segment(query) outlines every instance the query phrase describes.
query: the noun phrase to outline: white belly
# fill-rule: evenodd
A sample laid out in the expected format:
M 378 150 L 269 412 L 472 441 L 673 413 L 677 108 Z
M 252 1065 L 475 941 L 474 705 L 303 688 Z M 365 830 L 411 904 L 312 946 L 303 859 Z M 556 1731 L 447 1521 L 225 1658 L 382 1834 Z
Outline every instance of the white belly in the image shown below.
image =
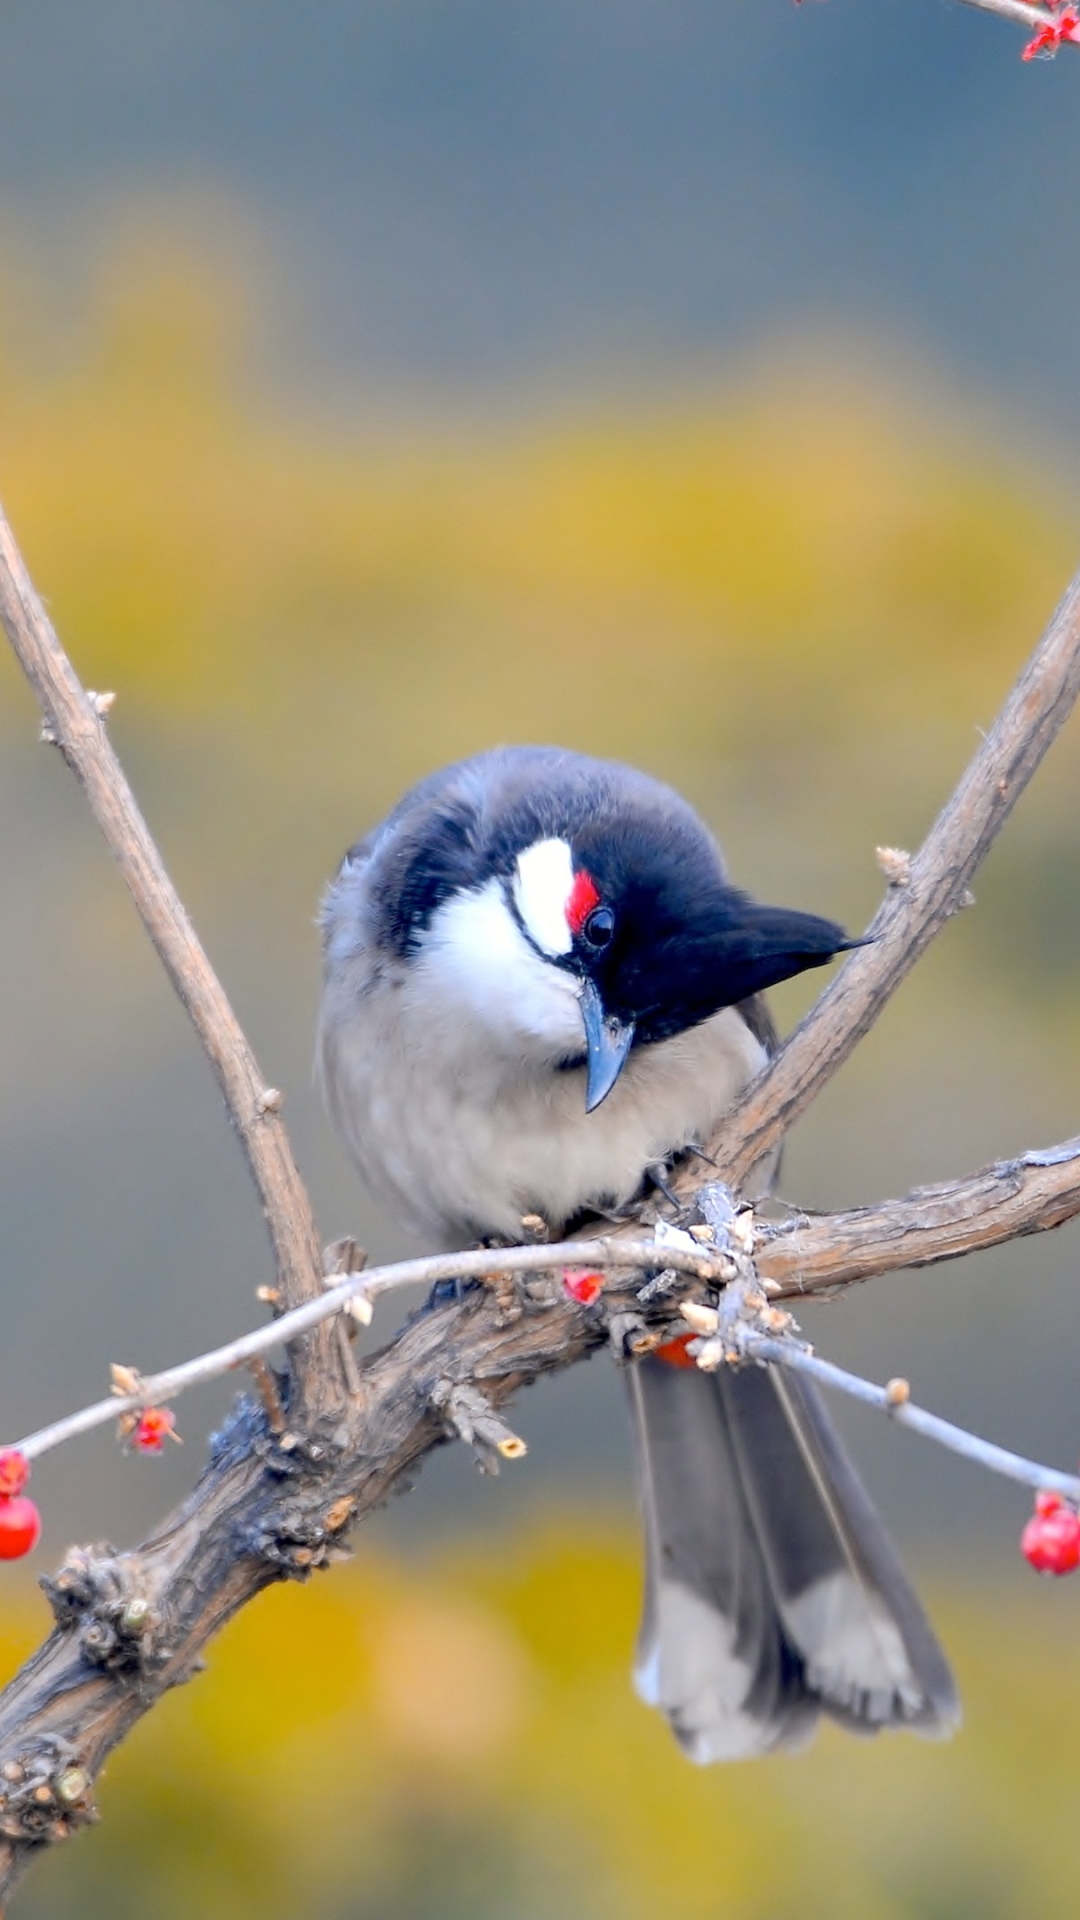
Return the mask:
M 632 1052 L 616 1086 L 598 1109 L 586 1115 L 584 1068 L 554 1069 L 545 1062 L 494 1049 L 490 1027 L 481 1028 L 460 1003 L 441 1009 L 426 995 L 421 1013 L 405 974 L 365 983 L 341 978 L 327 994 L 320 1037 L 320 1068 L 329 1105 L 359 1170 L 374 1193 L 427 1247 L 453 1247 L 490 1234 L 518 1238 L 523 1213 L 538 1212 L 556 1231 L 583 1208 L 623 1206 L 637 1192 L 647 1167 L 691 1142 L 704 1140 L 765 1060 L 765 1052 L 735 1010 L 724 1010 L 685 1034 Z

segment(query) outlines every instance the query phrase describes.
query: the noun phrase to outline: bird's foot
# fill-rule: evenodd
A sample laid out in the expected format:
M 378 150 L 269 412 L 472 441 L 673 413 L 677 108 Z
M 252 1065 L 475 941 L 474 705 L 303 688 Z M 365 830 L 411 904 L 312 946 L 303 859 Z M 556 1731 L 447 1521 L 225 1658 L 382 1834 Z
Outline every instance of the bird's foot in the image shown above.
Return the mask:
M 465 1297 L 484 1287 L 490 1288 L 498 1276 L 489 1276 L 485 1279 L 455 1277 L 434 1282 L 426 1304 L 430 1308 L 460 1303 Z M 516 1240 L 500 1235 L 491 1235 L 479 1239 L 475 1244 L 475 1250 L 479 1251 L 507 1249 L 518 1244 Z M 525 1216 L 522 1222 L 524 1238 L 527 1223 L 534 1223 L 542 1231 L 529 1236 L 541 1240 L 546 1239 L 548 1235 L 546 1224 L 537 1216 Z
M 460 1304 L 467 1296 L 476 1292 L 482 1283 L 476 1279 L 457 1276 L 433 1282 L 424 1310 L 432 1310 L 449 1305 Z

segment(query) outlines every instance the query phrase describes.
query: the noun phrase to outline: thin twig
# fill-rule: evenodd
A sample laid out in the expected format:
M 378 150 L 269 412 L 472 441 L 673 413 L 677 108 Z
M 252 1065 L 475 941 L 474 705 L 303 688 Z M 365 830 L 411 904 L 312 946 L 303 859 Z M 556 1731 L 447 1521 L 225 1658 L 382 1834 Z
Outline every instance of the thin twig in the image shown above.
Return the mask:
M 903 1199 L 829 1215 L 777 1229 L 758 1219 L 755 1261 L 759 1274 L 775 1287 L 775 1297 L 809 1297 L 903 1268 L 926 1266 L 1059 1226 L 1080 1213 L 1080 1142 L 1079 1138 L 994 1164 L 967 1179 L 919 1189 Z M 15 1443 L 31 1459 L 128 1411 L 174 1399 L 191 1387 L 227 1373 L 347 1308 L 358 1296 L 369 1302 L 397 1289 L 452 1280 L 541 1272 L 572 1263 L 602 1269 L 670 1269 L 707 1282 L 725 1278 L 721 1256 L 704 1246 L 698 1255 L 668 1243 L 607 1239 L 430 1256 L 351 1274 L 324 1290 L 322 1297 L 220 1347 L 157 1374 L 143 1377 L 140 1394 L 99 1401 Z
M 147 931 L 211 1061 L 232 1120 L 243 1143 L 268 1224 L 283 1299 L 291 1308 L 322 1295 L 321 1253 L 311 1209 L 280 1115 L 281 1096 L 269 1087 L 169 877 L 107 735 L 102 714 L 83 689 L 33 587 L 5 517 L 0 510 L 0 616 L 15 653 L 40 702 L 49 741 L 57 745 L 80 784 L 134 900 Z M 323 1332 L 294 1357 L 300 1401 L 319 1411 L 337 1379 L 330 1333 Z
M 339 1557 L 344 1530 L 383 1503 L 447 1437 L 446 1419 L 433 1398 L 439 1382 L 475 1385 L 494 1413 L 528 1381 L 571 1365 L 607 1341 L 603 1313 L 582 1309 L 555 1287 L 548 1308 L 507 1316 L 497 1289 L 484 1287 L 411 1319 L 392 1344 L 365 1364 L 362 1404 L 346 1403 L 335 1428 L 311 1441 L 291 1429 L 275 1440 L 257 1399 L 243 1400 L 217 1434 L 200 1484 L 138 1550 L 74 1549 L 47 1589 L 59 1626 L 0 1694 L 0 1770 L 33 1767 L 53 1795 L 22 1827 L 8 1804 L 0 1828 L 0 1902 L 47 1842 L 63 1839 L 93 1815 L 92 1782 L 107 1755 L 165 1692 L 193 1675 L 208 1640 L 254 1595 L 283 1578 L 302 1578 Z M 56 1796 L 74 1765 L 85 1775 L 78 1800 Z M 125 1625 L 137 1613 L 138 1631 Z
M 1050 9 L 1041 6 L 1026 4 L 1026 0 L 962 0 L 962 3 L 1007 19 L 1031 31 L 1036 31 L 1043 25 L 1052 23 L 1056 16 Z
M 34 1765 L 53 1796 L 25 1830 L 9 1819 L 0 1836 L 0 1890 L 8 1890 L 36 1850 L 94 1816 L 92 1780 L 107 1754 L 162 1694 L 190 1676 L 207 1641 L 248 1599 L 282 1576 L 303 1577 L 338 1555 L 344 1527 L 377 1507 L 445 1436 L 444 1383 L 477 1385 L 494 1411 L 519 1387 L 598 1348 L 606 1338 L 603 1313 L 587 1312 L 557 1294 L 550 1310 L 521 1313 L 507 1324 L 495 1288 L 485 1289 L 417 1318 L 366 1368 L 364 1408 L 346 1411 L 340 1434 L 310 1457 L 288 1432 L 268 1450 L 262 1410 L 247 1401 L 222 1429 L 199 1487 L 139 1551 L 75 1550 L 47 1588 L 60 1625 L 0 1696 L 0 1769 Z M 1046 1468 L 1037 1482 L 1075 1499 L 1078 1484 Z M 59 1795 L 74 1766 L 84 1775 L 77 1799 Z M 776 1355 L 763 1345 L 760 1357 L 797 1365 L 783 1341 Z M 116 1650 L 106 1661 L 99 1656 L 103 1645 Z M 552 1248 L 526 1251 L 551 1258 Z
M 739 1347 L 746 1357 L 802 1373 L 829 1389 L 834 1389 L 888 1414 L 891 1419 L 976 1464 L 1034 1489 L 1055 1492 L 1080 1506 L 1080 1478 L 1040 1464 L 985 1440 L 863 1378 L 821 1359 L 796 1340 L 773 1338 L 748 1330 L 737 1335 Z
M 705 1281 L 721 1277 L 716 1253 L 694 1254 L 656 1242 L 617 1242 L 600 1240 L 498 1250 L 482 1249 L 415 1259 L 346 1276 L 340 1283 L 327 1287 L 320 1297 L 224 1345 L 154 1375 L 142 1375 L 139 1393 L 103 1399 L 13 1443 L 29 1460 L 129 1412 L 173 1400 L 189 1388 L 236 1370 L 264 1353 L 337 1315 L 359 1294 L 371 1300 L 396 1289 L 458 1279 L 482 1278 L 507 1272 L 534 1273 L 585 1261 L 599 1268 L 673 1269 Z
M 737 1189 L 773 1150 L 873 1024 L 891 996 L 942 927 L 962 907 L 971 878 L 1072 709 L 1080 689 L 1080 579 L 1077 575 L 981 746 L 918 853 L 913 856 L 907 884 L 891 887 L 868 931 L 869 944 L 853 952 L 814 1007 L 726 1118 L 708 1150 L 721 1178 Z M 695 1169 L 687 1169 L 679 1179 L 683 1192 L 698 1183 Z

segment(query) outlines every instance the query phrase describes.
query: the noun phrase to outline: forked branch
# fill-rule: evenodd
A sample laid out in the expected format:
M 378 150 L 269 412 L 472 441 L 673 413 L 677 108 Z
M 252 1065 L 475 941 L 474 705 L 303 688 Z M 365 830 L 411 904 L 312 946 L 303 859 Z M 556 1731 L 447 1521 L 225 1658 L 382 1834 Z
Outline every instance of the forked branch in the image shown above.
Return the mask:
M 548 1247 L 498 1257 L 506 1281 L 414 1318 L 388 1347 L 365 1363 L 351 1392 L 332 1322 L 347 1294 L 391 1276 L 368 1275 L 326 1298 L 313 1219 L 274 1100 L 173 889 L 91 701 L 80 686 L 35 594 L 5 523 L 0 519 L 0 615 L 42 706 L 47 727 L 82 784 L 153 941 L 213 1063 L 256 1179 L 278 1261 L 282 1305 L 298 1315 L 242 1342 L 246 1359 L 291 1331 L 289 1376 L 238 1408 L 193 1493 L 139 1550 L 77 1550 L 47 1587 L 57 1628 L 0 1697 L 0 1896 L 37 1849 L 92 1816 L 92 1779 L 104 1756 L 166 1689 L 191 1674 L 209 1637 L 245 1602 L 273 1579 L 304 1577 L 336 1556 L 346 1531 L 454 1430 L 480 1432 L 479 1394 L 495 1412 L 519 1386 L 613 1340 L 621 1352 L 646 1349 L 679 1310 L 673 1292 L 643 1305 L 640 1284 L 616 1279 L 596 1311 L 574 1304 L 556 1279 L 511 1279 L 512 1268 L 550 1268 L 561 1251 Z M 1064 719 L 1080 686 L 1080 588 L 1075 583 L 980 753 L 912 866 L 910 883 L 890 893 L 874 924 L 875 946 L 853 956 L 816 1008 L 733 1115 L 714 1153 L 733 1188 L 779 1140 L 856 1043 L 930 939 L 960 903 L 969 878 Z M 785 1291 L 812 1291 L 914 1261 L 948 1257 L 990 1237 L 1038 1229 L 1077 1209 L 1075 1142 L 1062 1159 L 1032 1156 L 951 1188 L 770 1235 L 760 1250 L 760 1271 Z M 678 1260 L 661 1249 L 657 1264 L 683 1268 L 710 1284 L 723 1277 L 707 1249 Z M 606 1236 L 604 1264 L 631 1259 Z
M 266 1080 L 171 881 L 106 732 L 101 711 L 81 685 L 35 591 L 6 520 L 0 510 L 0 616 L 13 649 L 38 698 L 44 721 L 44 738 L 56 745 L 78 780 L 129 889 L 150 938 L 214 1068 L 231 1120 L 241 1138 L 260 1197 L 274 1251 L 280 1290 L 292 1307 L 322 1294 L 320 1246 L 311 1208 L 280 1114 L 281 1096 Z M 322 1330 L 304 1341 L 294 1357 L 298 1388 L 313 1412 L 326 1409 L 335 1379 L 329 1335 Z
M 1080 1138 L 992 1165 L 967 1178 L 917 1189 L 906 1197 L 866 1207 L 812 1217 L 796 1214 L 779 1225 L 757 1220 L 756 1266 L 773 1299 L 827 1297 L 874 1276 L 943 1262 L 1060 1226 L 1080 1214 Z M 322 1297 L 220 1347 L 142 1379 L 140 1392 L 102 1399 L 12 1443 L 29 1460 L 132 1411 L 173 1400 L 190 1387 L 234 1371 L 350 1308 L 367 1323 L 375 1301 L 403 1288 L 479 1279 L 495 1281 L 585 1267 L 609 1273 L 617 1289 L 629 1286 L 628 1274 L 667 1270 L 714 1285 L 729 1279 L 723 1259 L 703 1243 L 697 1251 L 649 1239 L 615 1237 L 430 1256 L 350 1274 L 327 1285 Z
M 876 1021 L 890 998 L 941 928 L 961 908 L 974 873 L 1073 708 L 1080 688 L 1080 576 L 1074 579 L 1046 631 L 953 794 L 910 864 L 906 881 L 891 887 L 867 931 L 870 944 L 853 952 L 794 1033 L 729 1114 L 708 1150 L 722 1179 L 739 1189 L 755 1166 L 771 1153 Z

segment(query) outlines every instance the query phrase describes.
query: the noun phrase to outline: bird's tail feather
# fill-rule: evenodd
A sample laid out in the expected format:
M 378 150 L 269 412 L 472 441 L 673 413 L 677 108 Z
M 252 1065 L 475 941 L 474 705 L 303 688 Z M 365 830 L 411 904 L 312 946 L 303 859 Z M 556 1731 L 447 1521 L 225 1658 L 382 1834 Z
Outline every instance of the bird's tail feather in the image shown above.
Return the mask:
M 857 1732 L 902 1725 L 939 1737 L 953 1730 L 960 1712 L 949 1667 L 886 1534 L 812 1385 L 755 1365 L 701 1374 L 648 1359 L 630 1370 L 646 1528 L 646 1596 L 634 1677 L 641 1697 L 664 1710 L 683 1748 L 698 1762 L 741 1758 L 804 1743 L 823 1711 Z

